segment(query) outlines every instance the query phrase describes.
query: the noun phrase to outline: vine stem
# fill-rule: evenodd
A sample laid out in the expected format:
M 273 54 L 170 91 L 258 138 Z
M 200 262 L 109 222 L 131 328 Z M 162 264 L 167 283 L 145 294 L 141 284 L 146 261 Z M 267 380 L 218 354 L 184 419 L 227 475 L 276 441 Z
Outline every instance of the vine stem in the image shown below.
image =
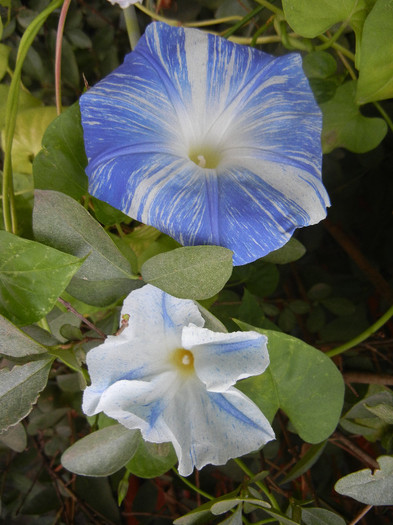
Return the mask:
M 369 511 L 374 506 L 372 505 L 367 505 L 359 514 L 355 519 L 351 521 L 349 525 L 356 525 Z
M 61 71 L 62 49 L 62 45 L 64 29 L 66 19 L 71 0 L 64 0 L 59 19 L 57 32 L 56 39 L 55 62 L 55 86 L 56 106 L 57 114 L 60 115 L 62 111 L 61 94 Z
M 211 501 L 215 499 L 215 498 L 201 489 L 199 488 L 191 482 L 186 478 L 180 475 L 176 468 L 173 467 L 172 469 L 175 474 L 190 488 L 197 493 L 201 495 L 207 499 Z
M 17 55 L 15 68 L 10 85 L 6 106 L 5 125 L 4 132 L 5 138 L 4 157 L 3 180 L 3 214 L 5 230 L 12 233 L 17 233 L 17 222 L 14 199 L 12 169 L 12 160 L 11 155 L 13 139 L 15 130 L 19 96 L 19 91 L 22 69 L 27 53 L 35 38 L 44 23 L 51 13 L 63 3 L 63 0 L 53 0 L 30 24 L 25 31 L 21 39 Z
M 135 9 L 134 5 L 130 5 L 129 7 L 123 9 L 123 13 L 126 25 L 129 40 L 130 44 L 131 50 L 134 50 L 137 43 L 140 38 L 140 31 Z
M 257 3 L 266 8 L 277 15 L 284 16 L 284 14 L 283 10 L 274 5 L 268 1 L 266 0 L 255 0 Z
M 393 121 L 384 109 L 379 102 L 373 102 L 373 104 L 385 120 L 388 126 L 393 133 Z
M 60 297 L 58 297 L 58 301 L 69 311 L 73 313 L 75 315 L 86 325 L 91 329 L 97 333 L 104 339 L 106 339 L 107 335 L 87 319 L 74 308 L 71 304 Z
M 255 8 L 255 9 L 251 11 L 245 16 L 237 23 L 222 34 L 223 38 L 227 38 L 235 33 L 238 29 L 242 27 L 250 21 L 264 9 L 264 7 L 263 6 L 259 6 Z
M 338 347 L 325 353 L 329 357 L 333 357 L 342 353 L 351 348 L 364 341 L 377 331 L 380 328 L 393 316 L 393 304 L 383 316 L 382 316 L 373 324 L 364 331 L 357 336 L 346 343 Z
M 281 510 L 274 496 L 261 481 L 254 481 L 255 484 L 259 487 L 269 500 L 273 508 L 279 511 L 281 511 Z M 234 458 L 235 463 L 239 466 L 242 471 L 251 479 L 255 476 L 254 475 L 252 471 L 245 465 L 243 461 L 238 458 Z

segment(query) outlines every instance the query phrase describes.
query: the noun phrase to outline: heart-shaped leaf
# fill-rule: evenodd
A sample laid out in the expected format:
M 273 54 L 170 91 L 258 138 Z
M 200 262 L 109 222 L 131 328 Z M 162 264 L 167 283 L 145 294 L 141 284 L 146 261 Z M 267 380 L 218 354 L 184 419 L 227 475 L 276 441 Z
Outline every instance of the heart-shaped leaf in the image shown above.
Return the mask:
M 373 472 L 369 469 L 364 469 L 350 474 L 340 479 L 335 486 L 335 490 L 340 494 L 349 496 L 367 505 L 393 505 L 393 456 L 380 456 L 377 460 L 381 469 Z
M 377 0 L 373 8 L 367 18 L 364 24 L 362 39 L 360 50 L 359 71 L 359 79 L 357 88 L 356 99 L 358 104 L 364 104 L 368 102 L 386 99 L 393 97 L 393 40 L 392 36 L 393 32 L 393 10 L 390 0 Z
M 243 322 L 235 320 L 242 330 L 254 330 L 267 336 L 270 364 L 267 370 L 261 375 L 249 378 L 239 382 L 236 386 L 253 400 L 260 408 L 267 418 L 271 421 L 279 407 L 287 414 L 297 432 L 304 441 L 311 443 L 319 443 L 329 437 L 337 426 L 343 405 L 344 389 L 344 384 L 342 376 L 331 360 L 319 351 L 296 338 L 283 333 L 256 328 Z
M 356 81 L 351 81 L 345 83 L 337 88 L 335 95 L 327 102 L 320 104 L 323 114 L 322 146 L 324 153 L 330 153 L 334 148 L 343 147 L 355 153 L 364 153 L 373 149 L 378 146 L 385 136 L 387 132 L 387 124 L 383 119 L 366 117 L 361 114 L 358 106 L 355 101 L 356 85 Z

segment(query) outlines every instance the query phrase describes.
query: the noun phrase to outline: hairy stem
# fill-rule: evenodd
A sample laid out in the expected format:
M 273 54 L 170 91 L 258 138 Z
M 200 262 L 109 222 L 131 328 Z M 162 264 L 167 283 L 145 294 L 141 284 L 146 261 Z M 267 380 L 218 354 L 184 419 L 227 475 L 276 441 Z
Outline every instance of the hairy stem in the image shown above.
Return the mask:
M 61 71 L 62 49 L 62 45 L 64 29 L 66 19 L 71 0 L 64 0 L 59 19 L 56 40 L 55 63 L 55 83 L 56 105 L 57 114 L 59 115 L 62 111 L 61 96 Z

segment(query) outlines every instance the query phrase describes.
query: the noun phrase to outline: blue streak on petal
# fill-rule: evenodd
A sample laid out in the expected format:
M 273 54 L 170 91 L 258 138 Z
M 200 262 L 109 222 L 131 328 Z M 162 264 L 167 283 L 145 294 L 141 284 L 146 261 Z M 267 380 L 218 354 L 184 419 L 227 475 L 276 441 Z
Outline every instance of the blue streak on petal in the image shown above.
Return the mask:
M 214 403 L 223 411 L 227 412 L 230 416 L 255 429 L 265 430 L 249 418 L 239 410 L 225 398 L 222 394 L 218 393 L 214 393 L 207 391 L 207 395 L 213 403 Z
M 218 355 L 230 353 L 235 352 L 240 352 L 244 350 L 250 350 L 253 348 L 261 348 L 261 339 L 264 340 L 264 338 L 262 337 L 257 339 L 250 339 L 242 341 L 231 342 L 215 343 L 214 342 L 206 343 L 204 344 L 208 345 L 210 351 Z

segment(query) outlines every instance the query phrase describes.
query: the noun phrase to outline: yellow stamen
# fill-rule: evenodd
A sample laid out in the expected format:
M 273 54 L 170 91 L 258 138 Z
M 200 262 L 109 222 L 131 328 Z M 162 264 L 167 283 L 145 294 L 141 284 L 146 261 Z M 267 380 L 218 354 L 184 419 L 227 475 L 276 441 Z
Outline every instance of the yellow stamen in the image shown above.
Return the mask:
M 178 348 L 172 353 L 171 360 L 176 367 L 179 371 L 185 374 L 194 373 L 194 357 L 191 351 L 182 348 Z

